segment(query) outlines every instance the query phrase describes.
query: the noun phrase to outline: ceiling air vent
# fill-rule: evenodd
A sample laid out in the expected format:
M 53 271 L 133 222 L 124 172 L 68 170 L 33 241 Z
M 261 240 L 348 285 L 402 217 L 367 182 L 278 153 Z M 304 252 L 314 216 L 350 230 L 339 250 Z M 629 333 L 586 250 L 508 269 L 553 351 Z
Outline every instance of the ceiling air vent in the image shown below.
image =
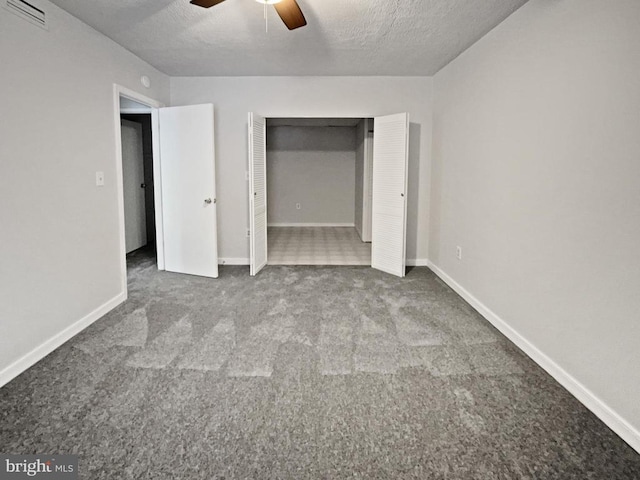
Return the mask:
M 40 27 L 44 29 L 48 29 L 46 22 L 46 16 L 44 11 L 31 4 L 24 0 L 5 0 L 4 8 L 15 14 Z

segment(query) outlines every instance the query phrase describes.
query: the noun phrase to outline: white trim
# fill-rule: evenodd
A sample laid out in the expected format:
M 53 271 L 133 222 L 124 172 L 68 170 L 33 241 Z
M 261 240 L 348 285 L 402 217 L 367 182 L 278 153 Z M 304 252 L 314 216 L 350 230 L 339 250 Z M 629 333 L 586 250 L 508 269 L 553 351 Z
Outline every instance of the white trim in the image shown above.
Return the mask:
M 160 152 L 160 132 L 159 111 L 158 107 L 151 110 L 151 116 L 153 169 L 155 225 L 156 233 L 156 248 L 157 264 L 158 270 L 165 270 L 164 227 L 162 187 L 161 157 Z
M 151 108 L 121 108 L 120 111 L 121 114 L 151 114 L 152 110 Z
M 129 99 L 147 106 L 151 109 L 164 107 L 164 104 L 156 100 L 141 94 L 135 91 L 120 85 L 114 83 L 114 88 L 117 92 L 118 96 L 122 96 Z M 119 115 L 119 108 L 118 113 Z
M 429 261 L 426 259 L 407 259 L 406 262 L 406 266 L 409 267 L 425 267 L 429 266 Z
M 355 223 L 269 223 L 267 227 L 350 227 L 355 228 Z
M 237 265 L 246 266 L 250 265 L 250 259 L 248 258 L 219 258 L 218 260 L 218 264 L 221 265 Z
M 504 319 L 501 318 L 433 263 L 429 261 L 428 267 L 495 327 L 565 388 L 579 401 L 633 448 L 640 453 L 640 432 L 591 391 L 507 323 Z
M 107 313 L 125 301 L 127 297 L 126 292 L 122 292 L 81 319 L 55 335 L 41 344 L 33 350 L 11 364 L 0 372 L 0 387 L 5 385 L 72 338 Z

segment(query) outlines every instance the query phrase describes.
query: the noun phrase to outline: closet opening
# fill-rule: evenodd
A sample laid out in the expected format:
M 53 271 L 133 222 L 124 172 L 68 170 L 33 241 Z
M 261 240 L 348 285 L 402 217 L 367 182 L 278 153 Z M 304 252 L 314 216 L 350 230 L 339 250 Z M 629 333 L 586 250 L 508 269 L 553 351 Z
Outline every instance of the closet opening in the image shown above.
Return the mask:
M 257 275 L 267 264 L 314 265 L 362 264 L 401 277 L 406 275 L 406 237 L 408 170 L 409 116 L 406 112 L 370 118 L 332 118 L 286 117 L 266 118 L 254 112 L 248 112 L 248 158 L 250 275 Z M 371 242 L 370 252 L 359 254 L 357 238 L 363 243 Z M 309 230 L 273 230 L 277 228 L 308 228 L 321 227 L 317 232 Z M 338 252 L 340 235 L 346 252 Z M 269 236 L 281 237 L 281 241 L 269 243 Z M 331 234 L 328 228 L 344 228 Z M 348 233 L 349 228 L 355 229 L 357 237 Z
M 371 205 L 373 120 L 358 118 L 268 118 L 266 122 L 266 194 L 267 216 L 267 265 L 371 265 Z

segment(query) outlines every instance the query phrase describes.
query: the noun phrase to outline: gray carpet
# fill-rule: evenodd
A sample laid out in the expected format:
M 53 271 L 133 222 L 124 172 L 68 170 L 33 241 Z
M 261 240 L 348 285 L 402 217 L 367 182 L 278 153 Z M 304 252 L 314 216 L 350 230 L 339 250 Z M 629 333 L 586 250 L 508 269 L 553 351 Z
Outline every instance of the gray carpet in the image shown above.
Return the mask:
M 335 479 L 352 477 L 390 479 L 640 479 L 640 457 L 536 365 L 515 348 L 426 268 L 415 268 L 402 280 L 365 267 L 269 267 L 252 279 L 246 267 L 223 267 L 218 281 L 157 271 L 149 257 L 141 251 L 130 257 L 129 300 L 0 390 L 0 453 L 67 453 L 80 455 L 81 479 Z

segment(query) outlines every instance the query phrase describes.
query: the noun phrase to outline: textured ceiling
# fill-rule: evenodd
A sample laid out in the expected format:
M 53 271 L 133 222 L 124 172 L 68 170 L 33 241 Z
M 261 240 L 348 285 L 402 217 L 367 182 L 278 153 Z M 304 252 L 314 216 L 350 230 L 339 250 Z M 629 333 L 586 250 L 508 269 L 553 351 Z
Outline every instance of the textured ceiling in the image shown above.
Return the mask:
M 308 21 L 308 26 L 288 32 L 272 7 L 268 7 L 269 30 L 266 34 L 262 5 L 253 0 L 228 0 L 208 10 L 190 5 L 188 0 L 51 0 L 57 5 L 106 35 L 160 70 L 172 76 L 301 75 L 428 75 L 434 74 L 522 5 L 527 0 L 297 0 Z

